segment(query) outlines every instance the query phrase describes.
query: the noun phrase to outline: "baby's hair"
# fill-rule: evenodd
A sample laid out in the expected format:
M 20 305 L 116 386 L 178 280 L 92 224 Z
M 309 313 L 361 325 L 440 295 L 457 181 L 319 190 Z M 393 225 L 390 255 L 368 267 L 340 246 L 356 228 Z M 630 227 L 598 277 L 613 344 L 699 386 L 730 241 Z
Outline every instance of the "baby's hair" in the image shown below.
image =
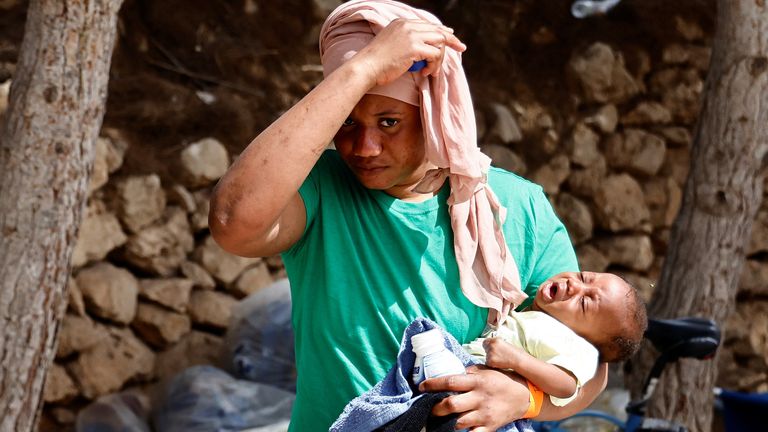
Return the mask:
M 627 309 L 624 317 L 625 323 L 620 334 L 614 336 L 606 342 L 597 343 L 596 346 L 600 354 L 600 361 L 610 363 L 626 361 L 634 355 L 639 349 L 641 345 L 644 333 L 648 324 L 646 307 L 645 303 L 640 296 L 635 286 L 622 277 L 625 282 L 630 288 L 627 294 Z

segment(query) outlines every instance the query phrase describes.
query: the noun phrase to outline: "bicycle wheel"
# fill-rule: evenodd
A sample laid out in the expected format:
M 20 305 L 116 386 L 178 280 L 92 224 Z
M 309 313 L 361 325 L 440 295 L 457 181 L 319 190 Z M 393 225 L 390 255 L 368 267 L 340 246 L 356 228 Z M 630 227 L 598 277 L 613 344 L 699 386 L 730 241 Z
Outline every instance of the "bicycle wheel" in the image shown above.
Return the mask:
M 645 418 L 642 423 L 639 429 L 637 429 L 637 432 L 688 432 L 687 428 L 677 423 L 670 421 L 662 419 L 652 418 Z
M 582 412 L 558 422 L 555 428 L 549 430 L 561 432 L 612 432 L 624 430 L 624 423 L 620 420 L 612 416 L 599 412 Z

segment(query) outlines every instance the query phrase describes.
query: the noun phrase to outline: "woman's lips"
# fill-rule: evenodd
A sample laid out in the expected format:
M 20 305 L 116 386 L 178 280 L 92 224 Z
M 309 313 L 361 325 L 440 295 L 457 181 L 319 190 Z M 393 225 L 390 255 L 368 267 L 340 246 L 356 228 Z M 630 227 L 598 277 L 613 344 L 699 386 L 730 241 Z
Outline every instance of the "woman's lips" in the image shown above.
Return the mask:
M 357 165 L 359 166 L 355 166 L 355 170 L 359 173 L 363 174 L 367 174 L 369 175 L 378 173 L 382 171 L 387 167 L 383 166 L 361 166 Z

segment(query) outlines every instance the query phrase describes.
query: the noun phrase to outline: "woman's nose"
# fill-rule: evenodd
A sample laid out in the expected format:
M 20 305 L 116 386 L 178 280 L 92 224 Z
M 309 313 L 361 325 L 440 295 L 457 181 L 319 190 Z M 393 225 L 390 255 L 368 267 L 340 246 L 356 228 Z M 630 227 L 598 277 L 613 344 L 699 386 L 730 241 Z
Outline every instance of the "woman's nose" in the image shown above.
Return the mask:
M 378 156 L 382 150 L 381 140 L 378 132 L 364 127 L 360 127 L 357 133 L 353 149 L 355 156 L 362 157 L 371 157 Z

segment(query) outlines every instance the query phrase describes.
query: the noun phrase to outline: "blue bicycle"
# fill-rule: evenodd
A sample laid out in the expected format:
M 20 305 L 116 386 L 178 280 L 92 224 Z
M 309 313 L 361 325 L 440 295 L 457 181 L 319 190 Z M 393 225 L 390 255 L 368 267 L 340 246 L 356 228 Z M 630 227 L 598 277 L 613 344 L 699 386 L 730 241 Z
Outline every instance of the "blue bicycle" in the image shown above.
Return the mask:
M 665 320 L 650 319 L 648 328 L 644 336 L 649 340 L 660 353 L 646 379 L 642 398 L 627 405 L 626 410 L 628 417 L 626 421 L 601 411 L 593 410 L 585 410 L 565 419 L 557 421 L 534 422 L 533 428 L 538 432 L 570 432 L 569 424 L 573 424 L 575 419 L 595 419 L 607 424 L 615 426 L 617 431 L 630 432 L 688 432 L 684 426 L 668 420 L 646 417 L 646 406 L 666 365 L 675 362 L 681 358 L 709 359 L 714 355 L 720 343 L 721 337 L 720 329 L 713 320 L 700 318 L 681 318 Z

